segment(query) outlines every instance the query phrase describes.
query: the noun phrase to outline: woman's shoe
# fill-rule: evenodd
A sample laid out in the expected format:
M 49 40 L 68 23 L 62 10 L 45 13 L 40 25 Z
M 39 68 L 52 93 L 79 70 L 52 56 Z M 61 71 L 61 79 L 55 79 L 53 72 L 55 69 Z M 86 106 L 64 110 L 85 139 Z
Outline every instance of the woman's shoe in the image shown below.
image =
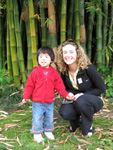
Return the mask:
M 95 131 L 95 128 L 93 126 L 89 131 L 87 135 L 82 135 L 82 137 L 91 137 Z
M 72 132 L 75 132 L 76 129 L 73 129 L 71 125 L 69 129 L 71 133 Z

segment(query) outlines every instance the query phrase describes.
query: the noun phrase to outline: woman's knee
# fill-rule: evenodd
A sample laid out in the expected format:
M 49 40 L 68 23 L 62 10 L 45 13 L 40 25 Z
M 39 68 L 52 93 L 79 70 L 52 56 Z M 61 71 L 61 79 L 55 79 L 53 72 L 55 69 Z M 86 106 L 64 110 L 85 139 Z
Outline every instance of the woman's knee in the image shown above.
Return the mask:
M 73 104 L 70 105 L 66 104 L 64 106 L 63 104 L 60 108 L 59 113 L 62 117 L 63 119 L 68 120 L 75 120 L 76 116 L 76 112 L 74 106 L 73 108 Z

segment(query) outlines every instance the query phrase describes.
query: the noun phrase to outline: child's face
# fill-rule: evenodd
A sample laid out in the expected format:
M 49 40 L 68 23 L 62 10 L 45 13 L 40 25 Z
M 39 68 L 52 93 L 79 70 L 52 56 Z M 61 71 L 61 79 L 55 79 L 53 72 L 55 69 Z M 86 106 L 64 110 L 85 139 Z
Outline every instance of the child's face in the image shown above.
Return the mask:
M 49 66 L 52 61 L 51 62 L 51 58 L 46 52 L 45 54 L 41 53 L 40 53 L 38 57 L 38 61 L 41 66 L 45 68 L 49 68 Z

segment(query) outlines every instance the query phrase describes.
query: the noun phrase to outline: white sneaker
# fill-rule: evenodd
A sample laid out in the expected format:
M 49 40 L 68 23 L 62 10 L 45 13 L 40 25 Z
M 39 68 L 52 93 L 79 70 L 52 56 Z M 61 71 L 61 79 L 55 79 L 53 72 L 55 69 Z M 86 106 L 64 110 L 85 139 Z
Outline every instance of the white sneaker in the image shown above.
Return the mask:
M 34 134 L 34 140 L 39 143 L 43 141 L 44 141 L 44 139 L 41 134 Z
M 51 140 L 55 140 L 55 138 L 53 134 L 51 133 L 53 132 L 44 132 L 44 133 L 47 137 L 47 138 Z

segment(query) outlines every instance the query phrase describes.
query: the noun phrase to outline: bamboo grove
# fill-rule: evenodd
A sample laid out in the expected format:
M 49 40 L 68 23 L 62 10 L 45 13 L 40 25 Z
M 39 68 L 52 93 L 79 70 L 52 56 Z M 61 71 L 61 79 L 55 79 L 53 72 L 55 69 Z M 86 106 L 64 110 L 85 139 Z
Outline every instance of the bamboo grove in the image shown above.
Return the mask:
M 38 65 L 36 60 L 36 56 L 38 49 L 42 46 L 51 46 L 53 50 L 56 54 L 57 50 L 57 46 L 62 42 L 67 39 L 75 39 L 78 43 L 82 45 L 85 51 L 91 59 L 91 60 L 98 68 L 101 66 L 108 66 L 112 71 L 112 77 L 113 75 L 113 14 L 113 0 L 5 0 L 0 0 L 0 70 L 4 67 L 6 61 L 6 66 L 9 73 L 9 76 L 13 77 L 15 85 L 20 86 L 22 83 L 24 87 L 25 86 L 27 78 L 34 66 Z

